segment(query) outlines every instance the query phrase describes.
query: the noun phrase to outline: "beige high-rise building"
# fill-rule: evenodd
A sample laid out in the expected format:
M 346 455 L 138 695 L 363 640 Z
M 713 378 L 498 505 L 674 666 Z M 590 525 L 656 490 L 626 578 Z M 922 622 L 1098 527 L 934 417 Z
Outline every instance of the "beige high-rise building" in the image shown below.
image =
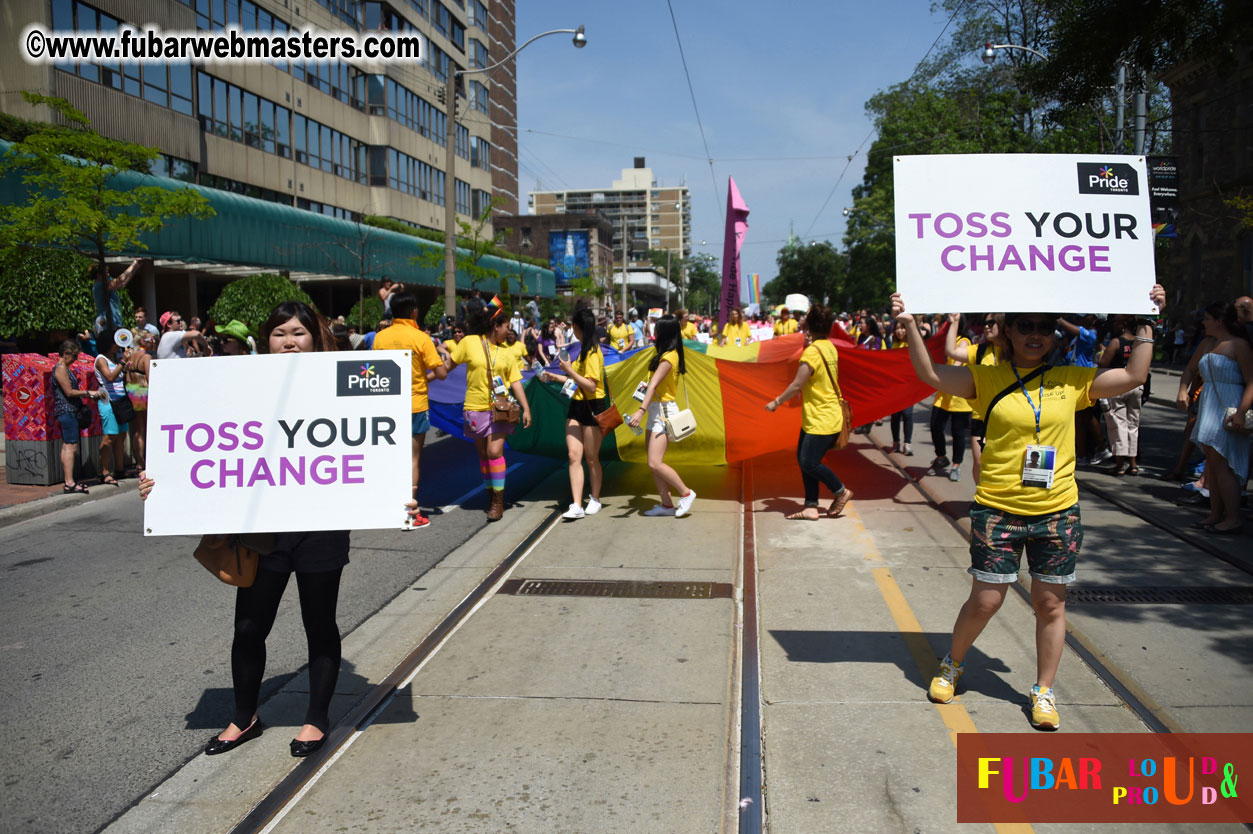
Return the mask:
M 686 257 L 692 255 L 690 190 L 685 186 L 659 186 L 643 157 L 636 157 L 634 167 L 623 169 L 621 178 L 614 181 L 611 188 L 552 191 L 534 191 L 529 193 L 529 206 L 532 214 L 582 214 L 590 210 L 599 210 L 607 216 L 614 228 L 614 261 L 619 269 L 623 266 L 623 229 L 627 242 L 627 268 L 654 266 L 664 268 L 664 264 L 650 264 L 648 250 L 668 250 L 677 256 Z
M 440 232 L 444 226 L 447 107 L 439 101 L 448 71 L 488 67 L 515 48 L 514 0 L 39 0 L 7 0 L 0 9 L 3 28 L 15 38 L 30 23 L 58 30 L 95 31 L 153 24 L 166 31 L 220 30 L 233 25 L 244 31 L 347 30 L 422 33 L 429 44 L 426 62 L 271 62 L 202 65 L 82 61 L 30 66 L 13 47 L 0 54 L 0 111 L 36 121 L 52 118 L 47 108 L 29 106 L 20 95 L 25 89 L 62 97 L 84 113 L 103 135 L 154 146 L 162 153 L 156 173 L 348 220 L 374 214 Z M 515 61 L 495 70 L 461 79 L 456 137 L 456 210 L 462 221 L 478 216 L 494 196 L 502 199 L 501 213 L 517 213 L 516 108 Z

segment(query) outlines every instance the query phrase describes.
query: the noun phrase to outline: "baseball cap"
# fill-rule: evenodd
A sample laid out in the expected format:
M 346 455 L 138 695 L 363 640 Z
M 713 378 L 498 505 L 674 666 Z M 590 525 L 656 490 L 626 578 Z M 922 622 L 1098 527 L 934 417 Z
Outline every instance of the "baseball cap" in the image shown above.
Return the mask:
M 173 311 L 167 311 L 162 313 L 159 319 L 159 322 L 162 329 L 164 329 L 169 321 L 176 313 Z

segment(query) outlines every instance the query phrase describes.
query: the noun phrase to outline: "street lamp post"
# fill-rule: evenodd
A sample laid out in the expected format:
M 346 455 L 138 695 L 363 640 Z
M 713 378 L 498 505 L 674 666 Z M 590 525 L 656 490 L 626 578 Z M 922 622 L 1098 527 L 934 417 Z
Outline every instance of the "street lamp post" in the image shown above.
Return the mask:
M 536 40 L 554 34 L 573 34 L 573 44 L 577 49 L 586 46 L 585 26 L 581 24 L 575 29 L 559 29 L 543 32 L 532 37 L 499 62 L 488 67 L 469 70 L 454 70 L 450 64 L 446 79 L 445 102 L 447 108 L 446 131 L 446 155 L 444 195 L 445 207 L 445 315 L 455 316 L 456 262 L 456 200 L 455 157 L 456 117 L 456 82 L 459 77 L 489 72 L 503 65 Z
M 1138 84 L 1134 102 L 1135 112 L 1134 144 L 1133 153 L 1140 156 L 1144 151 L 1146 120 L 1146 83 L 1143 75 L 1137 74 Z M 1123 123 L 1123 98 L 1126 73 L 1126 65 L 1120 64 L 1115 88 L 1117 100 L 1116 122 L 1117 150 L 1121 151 Z M 1028 52 L 1044 60 L 1048 60 L 1048 56 L 1037 50 L 1026 46 L 1010 44 L 993 44 L 987 41 L 981 55 L 982 59 L 988 66 L 994 63 L 996 50 L 1007 49 L 1016 49 Z

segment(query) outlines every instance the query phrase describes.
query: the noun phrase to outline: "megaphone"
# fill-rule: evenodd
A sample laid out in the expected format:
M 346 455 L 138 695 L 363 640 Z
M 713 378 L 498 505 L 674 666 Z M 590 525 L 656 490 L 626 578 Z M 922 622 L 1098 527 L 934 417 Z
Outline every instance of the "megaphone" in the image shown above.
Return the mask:
M 114 340 L 116 344 L 124 349 L 128 349 L 132 347 L 134 343 L 134 336 L 131 330 L 120 329 L 115 332 Z

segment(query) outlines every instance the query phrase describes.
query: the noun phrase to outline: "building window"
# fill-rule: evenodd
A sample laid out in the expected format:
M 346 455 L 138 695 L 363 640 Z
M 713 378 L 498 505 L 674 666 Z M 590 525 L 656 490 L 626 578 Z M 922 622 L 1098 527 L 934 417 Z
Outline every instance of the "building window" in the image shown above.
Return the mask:
M 481 69 L 490 66 L 488 48 L 486 44 L 476 39 L 471 39 L 471 48 L 468 56 L 470 67 Z
M 472 212 L 471 187 L 469 184 L 456 178 L 455 182 L 456 212 L 470 216 Z
M 167 177 L 190 183 L 196 183 L 196 166 L 192 162 L 163 154 L 159 154 L 150 164 L 149 170 L 153 175 Z
M 488 87 L 477 81 L 470 81 L 469 88 L 469 92 L 470 106 L 484 114 L 488 114 Z
M 353 222 L 360 222 L 362 214 L 350 210 L 302 198 L 297 198 L 296 203 L 297 208 L 321 214 L 326 216 Z
M 199 178 L 200 185 L 270 202 L 288 205 L 292 205 L 292 197 L 276 191 L 223 177 L 202 173 Z
M 291 158 L 292 113 L 289 109 L 199 71 L 197 78 L 198 101 L 197 109 L 202 131 L 240 142 L 285 158 Z M 305 119 L 297 114 L 296 134 L 303 144 L 305 137 Z M 305 148 L 302 143 L 299 147 L 302 157 Z
M 455 126 L 455 151 L 456 155 L 466 160 L 470 160 L 470 147 L 471 141 L 468 128 L 459 124 Z
M 465 27 L 454 18 L 450 22 L 451 29 L 450 36 L 451 42 L 464 52 L 465 50 Z
M 487 14 L 486 7 L 482 0 L 470 0 L 467 10 L 470 14 L 470 24 L 486 31 L 488 27 Z
M 490 143 L 480 137 L 476 137 L 472 140 L 471 147 L 471 165 L 486 171 L 490 171 Z
M 480 217 L 486 212 L 490 205 L 491 196 L 489 192 L 479 189 L 474 189 L 472 193 L 472 209 L 474 217 Z

